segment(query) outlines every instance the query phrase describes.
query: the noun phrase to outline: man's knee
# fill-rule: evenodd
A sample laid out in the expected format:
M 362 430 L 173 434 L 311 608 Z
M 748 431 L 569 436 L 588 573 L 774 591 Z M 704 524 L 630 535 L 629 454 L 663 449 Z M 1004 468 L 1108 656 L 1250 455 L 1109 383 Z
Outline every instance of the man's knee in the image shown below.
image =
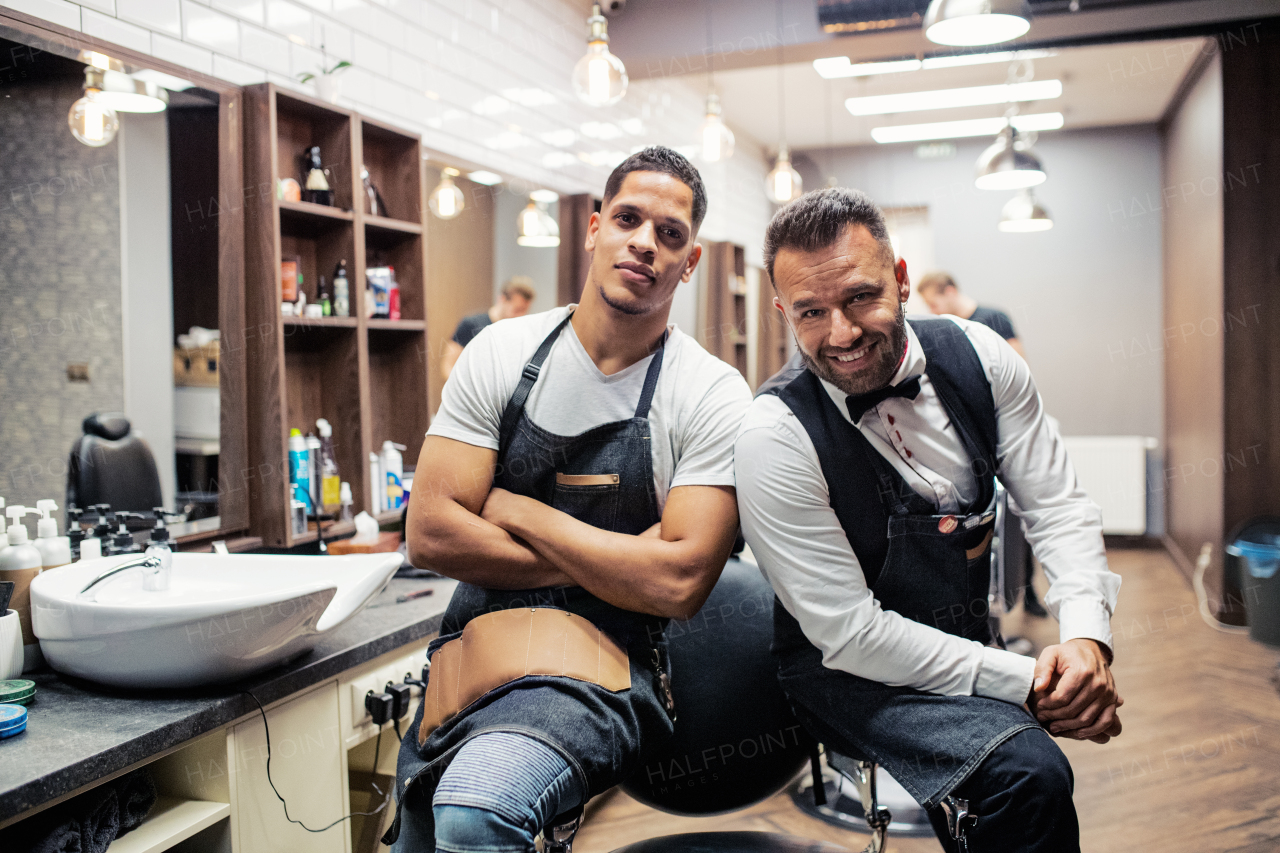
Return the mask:
M 1073 772 L 1065 755 L 1049 735 L 1040 728 L 1024 730 L 1016 734 L 994 751 L 991 757 L 990 777 L 986 785 L 1004 787 L 1016 798 L 1025 802 L 1049 804 L 1071 802 L 1074 784 Z
M 434 804 L 435 848 L 443 853 L 523 853 L 534 849 L 536 832 L 498 812 L 484 807 L 449 804 Z

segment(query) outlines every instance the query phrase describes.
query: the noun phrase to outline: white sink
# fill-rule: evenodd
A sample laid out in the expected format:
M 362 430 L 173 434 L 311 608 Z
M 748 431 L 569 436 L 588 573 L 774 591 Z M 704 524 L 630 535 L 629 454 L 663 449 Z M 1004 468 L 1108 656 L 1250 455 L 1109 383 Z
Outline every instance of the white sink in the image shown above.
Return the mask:
M 186 688 L 236 680 L 287 661 L 313 648 L 320 636 L 347 621 L 384 588 L 402 561 L 398 554 L 324 556 L 229 555 L 174 553 L 169 588 L 162 591 L 144 590 L 142 570 L 125 570 L 81 593 L 96 576 L 139 555 L 108 557 L 83 561 L 41 573 L 31 584 L 33 627 L 47 662 L 59 672 L 110 685 L 133 688 Z

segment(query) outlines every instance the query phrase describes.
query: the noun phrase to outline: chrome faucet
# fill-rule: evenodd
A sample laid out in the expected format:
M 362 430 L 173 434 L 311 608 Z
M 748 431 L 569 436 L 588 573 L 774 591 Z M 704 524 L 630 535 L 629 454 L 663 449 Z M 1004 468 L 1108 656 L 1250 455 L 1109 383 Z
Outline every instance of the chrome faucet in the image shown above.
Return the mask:
M 133 569 L 141 569 L 143 573 L 143 589 L 150 591 L 162 591 L 170 589 L 171 571 L 158 556 L 150 555 L 126 561 L 102 572 L 80 591 L 79 595 L 83 595 L 100 583 L 114 576 Z

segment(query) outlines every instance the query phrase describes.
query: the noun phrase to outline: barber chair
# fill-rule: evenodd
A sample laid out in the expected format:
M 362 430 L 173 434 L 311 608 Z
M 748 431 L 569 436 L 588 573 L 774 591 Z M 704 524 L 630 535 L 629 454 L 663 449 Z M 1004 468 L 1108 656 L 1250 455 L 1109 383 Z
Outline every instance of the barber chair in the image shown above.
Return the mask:
M 811 761 L 820 800 L 825 792 L 818 764 L 819 747 L 802 728 L 777 681 L 776 663 L 769 651 L 773 632 L 773 591 L 756 566 L 733 557 L 729 562 L 705 606 L 689 621 L 673 621 L 668 628 L 672 682 L 676 710 L 675 733 L 621 788 L 632 797 L 661 811 L 684 816 L 707 816 L 745 809 L 784 790 Z M 630 844 L 612 853 L 849 853 L 839 846 L 788 835 L 756 832 L 706 832 L 664 836 Z M 872 839 L 864 853 L 882 853 L 892 816 L 876 799 L 875 764 L 858 758 L 838 757 L 827 751 L 828 764 L 860 790 Z M 582 818 L 578 815 L 557 817 L 543 832 L 546 853 L 571 853 L 572 838 Z M 971 820 L 962 801 L 949 804 L 959 834 Z
M 82 423 L 83 435 L 74 443 L 70 453 L 67 480 L 67 506 L 86 508 L 98 504 L 109 504 L 113 510 L 148 513 L 155 507 L 163 505 L 160 478 L 153 454 L 145 440 L 131 432 L 130 422 L 123 413 L 98 413 L 86 417 Z

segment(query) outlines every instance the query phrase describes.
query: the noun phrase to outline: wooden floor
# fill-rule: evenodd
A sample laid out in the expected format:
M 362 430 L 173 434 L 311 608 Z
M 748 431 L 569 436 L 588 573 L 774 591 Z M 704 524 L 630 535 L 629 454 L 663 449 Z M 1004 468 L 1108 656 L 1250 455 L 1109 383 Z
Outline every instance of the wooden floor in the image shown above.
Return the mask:
M 1220 633 L 1207 626 L 1195 611 L 1195 598 L 1187 582 L 1164 552 L 1153 550 L 1111 550 L 1110 562 L 1125 579 L 1113 623 L 1116 657 L 1114 671 L 1125 705 L 1121 713 L 1125 732 L 1105 746 L 1059 740 L 1075 771 L 1075 800 L 1082 824 L 1082 849 L 1087 853 L 1247 851 L 1257 853 L 1280 851 L 1280 696 L 1272 682 L 1277 655 L 1241 636 Z M 682 831 L 755 830 L 782 832 L 833 842 L 860 852 L 869 836 L 835 828 L 800 813 L 785 793 L 743 812 L 712 818 L 680 818 L 656 812 L 616 791 L 594 800 L 574 848 L 575 853 L 603 853 L 638 840 Z M 1005 633 L 1026 635 L 1041 645 L 1056 642 L 1056 622 L 1023 618 L 1019 610 L 1005 620 Z M 888 851 L 920 853 L 942 849 L 934 839 L 891 839 Z

